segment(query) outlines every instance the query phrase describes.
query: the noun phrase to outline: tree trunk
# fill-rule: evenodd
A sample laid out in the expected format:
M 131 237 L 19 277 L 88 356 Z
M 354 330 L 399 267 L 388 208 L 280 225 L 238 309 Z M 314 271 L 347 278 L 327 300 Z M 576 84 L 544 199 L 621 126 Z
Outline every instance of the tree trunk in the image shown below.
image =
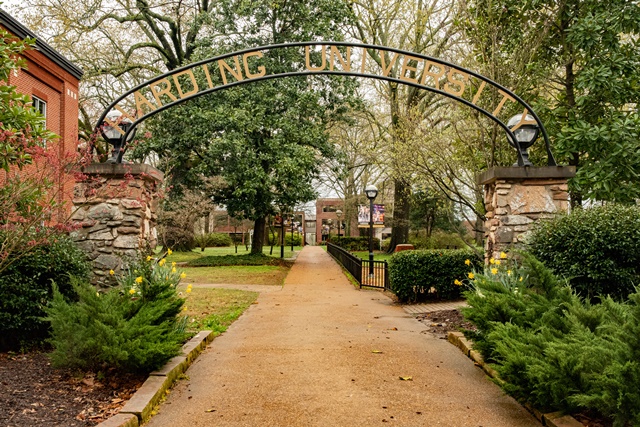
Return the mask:
M 405 181 L 397 178 L 394 182 L 394 208 L 391 239 L 388 251 L 390 253 L 394 251 L 397 245 L 407 243 L 409 232 L 410 196 L 410 185 Z
M 263 216 L 262 218 L 256 219 L 254 225 L 254 231 L 251 250 L 251 254 L 262 254 L 263 250 L 265 233 L 266 227 L 266 220 Z

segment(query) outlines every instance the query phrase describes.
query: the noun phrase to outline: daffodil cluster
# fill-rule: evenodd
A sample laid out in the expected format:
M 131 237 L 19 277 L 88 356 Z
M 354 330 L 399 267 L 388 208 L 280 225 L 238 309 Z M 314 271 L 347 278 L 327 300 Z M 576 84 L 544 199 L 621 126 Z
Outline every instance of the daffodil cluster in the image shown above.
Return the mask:
M 483 272 L 469 272 L 467 276 L 467 283 L 469 288 L 477 290 L 476 284 L 478 280 L 485 282 L 496 282 L 501 284 L 504 288 L 511 289 L 514 293 L 518 293 L 518 288 L 524 284 L 525 276 L 515 259 L 510 259 L 506 252 L 500 252 L 498 258 L 491 257 Z M 460 281 L 456 281 L 456 286 Z

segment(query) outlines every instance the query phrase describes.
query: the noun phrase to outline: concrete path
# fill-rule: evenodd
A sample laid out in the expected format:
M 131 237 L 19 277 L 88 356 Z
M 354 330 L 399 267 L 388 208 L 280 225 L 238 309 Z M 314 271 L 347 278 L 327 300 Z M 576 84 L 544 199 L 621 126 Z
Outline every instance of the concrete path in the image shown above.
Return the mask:
M 531 415 L 486 378 L 483 372 L 451 344 L 426 332 L 424 326 L 379 292 L 355 290 L 337 264 L 320 247 L 305 247 L 286 279 L 283 291 L 261 294 L 257 302 L 202 354 L 186 373 L 189 379 L 180 381 L 148 425 L 156 427 L 201 426 L 354 426 L 391 425 L 402 426 L 503 427 L 540 426 Z M 399 377 L 412 377 L 407 382 Z

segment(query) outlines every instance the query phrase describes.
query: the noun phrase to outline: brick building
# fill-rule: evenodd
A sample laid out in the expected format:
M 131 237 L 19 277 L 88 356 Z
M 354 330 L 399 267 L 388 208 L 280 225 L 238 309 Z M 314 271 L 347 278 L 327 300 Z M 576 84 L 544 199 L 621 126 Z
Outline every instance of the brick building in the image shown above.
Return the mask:
M 78 137 L 78 97 L 79 81 L 82 76 L 83 71 L 57 52 L 4 10 L 0 9 L 0 27 L 19 38 L 23 39 L 28 37 L 36 40 L 35 48 L 25 51 L 23 55 L 27 62 L 27 68 L 11 74 L 7 83 L 16 86 L 18 92 L 30 96 L 34 106 L 46 117 L 46 128 L 61 137 L 55 143 L 61 158 L 67 153 L 71 153 L 77 151 Z M 60 185 L 72 186 L 60 175 Z M 71 194 L 70 188 L 65 188 L 59 194 Z
M 345 223 L 347 220 L 344 215 L 345 210 L 344 205 L 344 200 L 340 198 L 320 198 L 316 200 L 316 242 L 319 243 L 326 240 L 331 235 L 338 236 L 338 225 L 340 221 L 342 226 L 339 233 L 344 236 L 346 231 Z M 355 237 L 360 235 L 357 225 L 357 219 L 351 221 L 350 236 Z M 339 222 L 336 212 L 341 209 L 343 214 Z

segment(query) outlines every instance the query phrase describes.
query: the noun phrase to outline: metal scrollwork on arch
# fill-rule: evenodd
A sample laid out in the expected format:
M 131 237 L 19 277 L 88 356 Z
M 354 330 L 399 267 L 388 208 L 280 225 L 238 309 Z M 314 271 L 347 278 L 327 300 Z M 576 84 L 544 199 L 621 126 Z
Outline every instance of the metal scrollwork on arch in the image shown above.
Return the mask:
M 321 75 L 339 75 L 370 78 L 395 82 L 434 92 L 453 99 L 478 111 L 498 124 L 505 132 L 517 151 L 519 165 L 525 165 L 520 144 L 513 133 L 522 127 L 535 125 L 540 131 L 545 143 L 549 166 L 555 166 L 556 162 L 551 152 L 548 135 L 541 120 L 528 104 L 508 89 L 482 75 L 440 59 L 394 48 L 364 44 L 341 42 L 298 42 L 264 46 L 233 52 L 196 62 L 161 75 L 135 87 L 119 97 L 105 110 L 99 119 L 95 129 L 104 133 L 104 128 L 110 128 L 118 136 L 121 148 L 114 161 L 121 162 L 126 143 L 133 134 L 138 124 L 155 114 L 192 99 L 223 89 L 251 82 L 296 76 Z M 300 61 L 291 64 L 291 71 L 271 72 L 264 55 L 274 49 L 299 49 Z M 506 104 L 519 104 L 522 113 L 516 122 L 507 126 L 508 117 L 504 117 Z

